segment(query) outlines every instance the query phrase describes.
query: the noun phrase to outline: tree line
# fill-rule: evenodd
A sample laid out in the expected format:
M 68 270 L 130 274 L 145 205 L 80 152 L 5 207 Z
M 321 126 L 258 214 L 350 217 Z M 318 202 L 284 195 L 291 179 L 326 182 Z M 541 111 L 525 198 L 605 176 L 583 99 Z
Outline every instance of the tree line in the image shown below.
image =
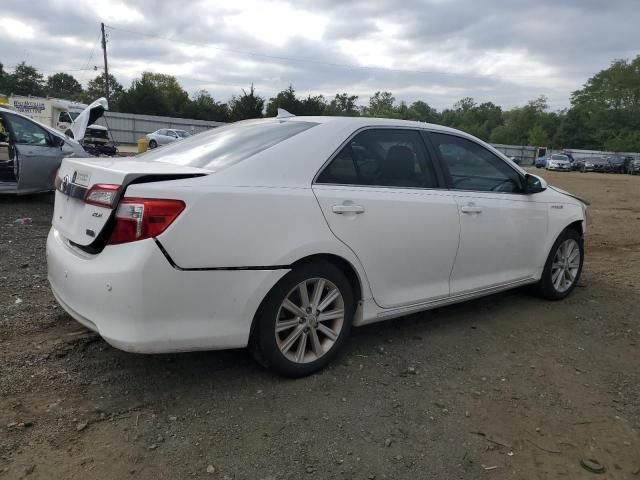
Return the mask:
M 218 101 L 206 90 L 197 91 L 190 96 L 173 75 L 144 72 L 125 89 L 112 74 L 108 78 L 111 110 L 129 113 L 169 116 L 226 122 L 255 118 L 276 116 L 278 107 L 297 115 L 325 115 L 386 117 L 434 123 L 460 129 L 492 143 L 569 148 L 600 149 L 610 151 L 640 151 L 640 55 L 631 61 L 617 60 L 588 80 L 582 87 L 571 94 L 569 108 L 551 112 L 546 98 L 542 96 L 528 102 L 523 106 L 505 110 L 491 102 L 478 103 L 469 96 L 440 112 L 421 99 L 411 103 L 398 102 L 390 91 L 378 91 L 362 106 L 357 95 L 338 93 L 331 99 L 321 95 L 299 96 L 292 85 L 267 100 L 255 92 L 253 85 L 225 102 Z M 46 78 L 35 68 L 22 62 L 11 72 L 5 71 L 0 62 L 0 93 L 9 94 L 58 97 L 88 103 L 104 95 L 104 75 L 98 75 L 84 87 L 69 73 L 55 73 Z

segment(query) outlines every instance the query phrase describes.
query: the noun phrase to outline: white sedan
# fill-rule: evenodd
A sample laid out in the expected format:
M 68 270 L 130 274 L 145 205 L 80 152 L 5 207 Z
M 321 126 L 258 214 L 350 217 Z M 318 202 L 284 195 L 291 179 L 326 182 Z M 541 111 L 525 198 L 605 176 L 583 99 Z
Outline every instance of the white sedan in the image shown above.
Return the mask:
M 553 154 L 548 160 L 546 164 L 546 169 L 548 170 L 571 171 L 571 162 L 568 156 L 563 154 Z
M 159 146 L 167 144 L 175 141 L 184 139 L 190 137 L 190 133 L 184 130 L 174 129 L 159 129 L 152 133 L 146 135 L 146 138 L 149 148 L 153 149 Z
M 292 116 L 233 123 L 134 158 L 113 160 L 65 158 L 58 175 L 53 224 L 47 243 L 49 281 L 57 301 L 71 316 L 122 350 L 149 353 L 249 347 L 259 361 L 282 375 L 301 376 L 317 371 L 333 359 L 352 328 L 529 284 L 536 284 L 540 293 L 548 299 L 562 299 L 573 290 L 582 270 L 586 204 L 523 170 L 492 147 L 465 133 L 436 125 L 388 119 Z

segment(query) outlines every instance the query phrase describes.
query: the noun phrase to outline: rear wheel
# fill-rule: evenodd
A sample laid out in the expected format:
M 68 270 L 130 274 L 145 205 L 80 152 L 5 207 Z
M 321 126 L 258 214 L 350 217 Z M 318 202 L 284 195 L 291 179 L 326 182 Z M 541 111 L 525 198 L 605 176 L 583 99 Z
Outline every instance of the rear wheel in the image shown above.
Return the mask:
M 156 148 L 158 145 L 156 140 L 153 139 L 149 141 L 149 148 L 152 149 Z
M 579 232 L 569 227 L 563 231 L 554 244 L 551 250 L 545 265 L 541 279 L 537 285 L 538 291 L 543 297 L 552 300 L 559 300 L 568 296 L 575 287 L 580 277 L 583 265 L 584 251 L 583 239 Z
M 258 312 L 251 342 L 251 349 L 258 362 L 284 376 L 293 377 L 302 377 L 316 372 L 331 362 L 346 339 L 350 330 L 355 306 L 352 289 L 345 275 L 334 265 L 327 263 L 309 263 L 295 268 L 279 281 L 264 300 Z

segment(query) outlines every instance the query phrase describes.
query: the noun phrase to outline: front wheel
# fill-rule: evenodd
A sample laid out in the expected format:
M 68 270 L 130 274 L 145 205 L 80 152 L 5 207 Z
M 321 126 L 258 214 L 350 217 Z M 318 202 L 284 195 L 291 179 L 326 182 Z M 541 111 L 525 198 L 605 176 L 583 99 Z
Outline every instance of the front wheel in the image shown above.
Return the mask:
M 156 140 L 152 139 L 153 140 L 150 140 L 148 145 L 150 149 L 153 149 L 157 147 L 158 145 Z
M 345 275 L 334 265 L 327 263 L 309 263 L 297 267 L 282 278 L 274 287 L 264 300 L 256 316 L 251 342 L 251 350 L 258 362 L 284 376 L 291 377 L 300 377 L 309 375 L 321 369 L 331 362 L 346 339 L 349 333 L 355 309 L 355 303 L 352 289 Z
M 545 265 L 541 279 L 537 285 L 539 293 L 545 298 L 552 300 L 559 300 L 568 296 L 575 287 L 580 277 L 583 265 L 584 253 L 584 242 L 582 237 L 579 232 L 569 227 L 563 231 L 557 239 L 552 248 Z

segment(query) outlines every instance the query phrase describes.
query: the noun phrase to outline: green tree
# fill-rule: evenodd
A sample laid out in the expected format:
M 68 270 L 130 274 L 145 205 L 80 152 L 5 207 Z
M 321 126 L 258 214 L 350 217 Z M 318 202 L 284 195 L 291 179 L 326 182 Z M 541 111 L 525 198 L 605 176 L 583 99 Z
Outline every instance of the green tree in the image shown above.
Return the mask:
M 60 98 L 76 100 L 79 99 L 83 91 L 81 84 L 70 74 L 59 72 L 47 77 L 46 88 L 47 95 Z
M 384 117 L 391 118 L 397 115 L 394 109 L 395 97 L 393 97 L 392 93 L 387 91 L 382 92 L 378 90 L 369 100 L 369 105 L 363 109 L 364 116 L 377 117 Z
M 7 94 L 23 95 L 42 96 L 45 94 L 45 82 L 42 74 L 37 71 L 34 67 L 28 65 L 23 61 L 15 68 L 12 74 L 5 74 L 4 88 Z
M 605 145 L 615 145 L 622 150 L 630 151 L 629 147 L 635 146 L 635 134 L 640 128 L 640 54 L 633 61 L 615 60 L 610 67 L 601 71 L 588 80 L 582 89 L 575 91 L 571 97 L 571 108 L 567 114 L 568 130 L 578 134 L 574 141 L 582 143 L 578 146 Z
M 90 80 L 82 96 L 83 101 L 88 104 L 106 95 L 105 86 L 105 79 L 103 73 Z M 117 110 L 119 100 L 124 90 L 122 85 L 117 80 L 113 74 L 108 74 L 108 81 L 110 97 L 109 99 L 110 103 L 109 106 L 110 110 Z
M 200 90 L 194 94 L 192 99 L 185 108 L 184 112 L 184 116 L 189 118 L 225 122 L 229 122 L 229 110 L 227 104 L 215 101 L 213 97 L 205 90 Z
M 326 111 L 327 105 L 326 101 L 323 95 L 319 95 L 315 96 L 308 95 L 305 99 L 301 100 L 300 105 L 300 115 L 317 116 L 324 115 Z
M 326 115 L 337 116 L 358 116 L 360 112 L 357 105 L 358 95 L 350 95 L 345 92 L 340 94 L 336 94 L 326 107 L 325 112 Z
M 408 119 L 424 122 L 431 123 L 438 123 L 440 120 L 440 116 L 437 111 L 437 110 L 429 106 L 426 102 L 422 101 L 414 101 L 409 107 L 408 115 Z
M 241 96 L 233 96 L 229 102 L 229 113 L 231 121 L 237 121 L 247 119 L 263 117 L 262 116 L 265 100 L 260 96 L 256 94 L 252 83 L 248 94 L 243 88 Z
M 476 136 L 484 140 L 489 140 L 493 131 L 504 123 L 504 116 L 501 108 L 491 102 L 486 102 L 479 105 L 471 97 L 465 97 L 454 104 L 454 109 L 447 109 L 442 112 L 441 120 L 444 125 L 459 129 Z
M 147 72 L 143 72 L 142 77 L 133 81 L 131 87 L 122 93 L 118 101 L 120 110 L 128 113 L 149 114 L 154 115 L 183 117 L 189 101 L 188 93 L 181 87 L 176 78 L 170 75 Z
M 528 144 L 533 146 L 540 147 L 547 146 L 549 143 L 549 138 L 546 131 L 540 124 L 537 124 L 530 130 L 529 135 Z
M 290 84 L 287 89 L 283 90 L 269 100 L 266 110 L 266 117 L 276 117 L 278 108 L 283 109 L 295 115 L 301 114 L 302 107 L 302 103 L 296 96 L 294 88 Z

